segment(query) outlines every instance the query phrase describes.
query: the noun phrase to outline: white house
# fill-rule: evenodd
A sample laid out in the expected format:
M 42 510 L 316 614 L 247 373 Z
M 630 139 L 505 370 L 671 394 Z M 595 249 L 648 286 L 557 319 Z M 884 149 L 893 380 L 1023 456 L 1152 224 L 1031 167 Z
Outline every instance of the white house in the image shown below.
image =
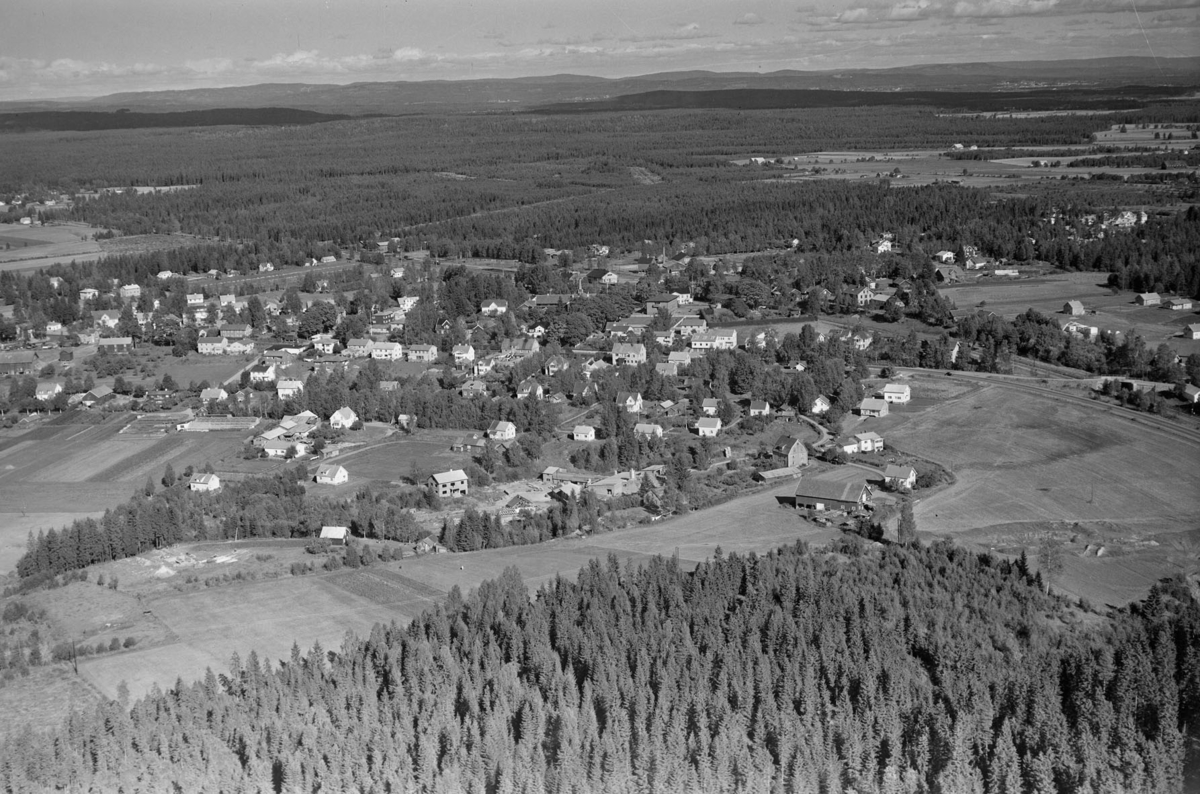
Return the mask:
M 468 343 L 452 346 L 452 352 L 453 358 L 456 365 L 461 365 L 475 361 L 476 354 L 472 345 Z
M 508 301 L 501 299 L 491 299 L 481 303 L 481 313 L 490 316 L 499 316 L 505 314 L 508 310 Z
M 906 384 L 898 384 L 888 383 L 881 390 L 880 395 L 886 402 L 893 403 L 904 404 L 910 402 L 911 398 L 910 386 Z
M 358 421 L 358 417 L 354 411 L 348 407 L 342 407 L 336 411 L 330 416 L 329 423 L 332 428 L 337 429 L 349 429 Z
M 759 400 L 750 402 L 749 412 L 750 416 L 754 417 L 759 416 L 765 417 L 770 415 L 771 411 L 771 407 L 768 402 Z
M 410 345 L 407 352 L 407 357 L 409 361 L 429 363 L 436 361 L 437 357 L 437 349 L 434 345 L 420 344 Z
M 916 470 L 909 466 L 888 465 L 885 469 L 883 475 L 885 482 L 889 485 L 898 489 L 911 490 L 916 484 L 917 475 Z
M 324 464 L 318 467 L 315 477 L 315 481 L 319 484 L 328 485 L 338 485 L 347 483 L 349 478 L 348 472 L 344 467 L 334 464 Z
M 630 413 L 640 413 L 643 408 L 643 400 L 640 392 L 619 392 L 616 399 L 617 404 Z
M 613 346 L 612 353 L 613 363 L 620 365 L 638 365 L 646 362 L 647 358 L 647 353 L 645 345 L 640 343 L 618 343 Z
M 516 426 L 511 422 L 501 420 L 492 422 L 487 431 L 487 437 L 498 440 L 512 440 L 516 438 L 517 432 Z
M 593 427 L 585 425 L 579 425 L 574 427 L 573 434 L 573 439 L 577 441 L 595 441 L 595 430 Z
M 720 402 L 715 398 L 704 398 L 701 403 L 701 411 L 707 416 L 716 416 L 720 406 Z
M 276 380 L 276 368 L 274 364 L 263 362 L 251 368 L 250 373 L 250 381 L 253 383 L 268 382 Z
M 377 342 L 372 345 L 370 352 L 370 358 L 378 360 L 388 360 L 392 361 L 399 360 L 403 357 L 403 348 L 400 343 L 392 342 Z
M 204 473 L 192 477 L 188 483 L 190 491 L 218 491 L 222 485 L 219 478 L 216 474 Z
M 858 443 L 858 451 L 863 453 L 870 452 L 881 452 L 884 448 L 884 441 L 882 437 L 873 432 L 858 433 L 854 436 Z
M 452 470 L 434 474 L 427 480 L 427 484 L 440 497 L 467 496 L 469 489 L 469 479 L 463 470 Z
M 737 329 L 710 329 L 694 334 L 691 338 L 690 345 L 694 350 L 715 349 L 731 350 L 737 348 Z
M 203 389 L 200 394 L 200 397 L 203 402 L 218 401 L 222 401 L 228 399 L 228 394 L 225 389 L 219 387 Z
M 297 395 L 303 390 L 303 381 L 286 379 L 278 381 L 277 386 L 277 393 L 280 399 L 288 399 Z
M 130 299 L 139 298 L 141 295 L 141 287 L 136 284 L 129 284 L 120 287 L 118 291 L 121 298 L 126 299 Z
M 350 532 L 348 527 L 340 526 L 322 526 L 319 537 L 322 539 L 339 542 L 343 545 L 345 545 L 349 536 Z
M 716 437 L 721 429 L 722 423 L 720 418 L 712 417 L 706 417 L 696 420 L 695 427 L 698 435 L 704 437 Z
M 635 435 L 649 438 L 652 437 L 661 438 L 663 435 L 663 429 L 660 424 L 650 423 L 637 423 L 634 428 Z
M 869 398 L 865 398 L 860 404 L 858 409 L 861 416 L 868 417 L 881 417 L 887 415 L 889 403 L 883 399 Z

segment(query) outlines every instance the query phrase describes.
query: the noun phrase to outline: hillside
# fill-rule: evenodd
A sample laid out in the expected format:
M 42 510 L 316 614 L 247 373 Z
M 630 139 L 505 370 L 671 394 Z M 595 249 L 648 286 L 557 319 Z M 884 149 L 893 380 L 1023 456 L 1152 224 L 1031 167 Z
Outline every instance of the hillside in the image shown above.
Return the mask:
M 32 101 L 0 103 L 0 112 L 47 110 L 114 110 L 120 108 L 148 112 L 225 108 L 287 107 L 328 113 L 381 114 L 445 111 L 510 110 L 555 103 L 597 100 L 656 91 L 712 91 L 749 89 L 855 91 L 1009 91 L 1042 88 L 1107 89 L 1127 85 L 1194 87 L 1200 84 L 1200 58 L 1116 58 L 1057 61 L 952 64 L 928 64 L 881 69 L 851 69 L 805 72 L 787 69 L 770 73 L 690 71 L 612 78 L 566 74 L 500 79 L 365 82 L 342 85 L 290 83 L 114 94 L 93 99 L 56 102 Z

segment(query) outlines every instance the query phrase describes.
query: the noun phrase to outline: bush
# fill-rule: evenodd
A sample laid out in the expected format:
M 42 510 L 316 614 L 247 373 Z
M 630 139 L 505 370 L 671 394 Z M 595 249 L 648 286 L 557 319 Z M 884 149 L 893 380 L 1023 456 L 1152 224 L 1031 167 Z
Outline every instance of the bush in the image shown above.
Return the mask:
M 254 555 L 254 559 L 259 562 L 264 563 L 274 559 L 274 555 L 265 553 L 259 553 Z
M 106 653 L 109 648 L 108 644 L 101 640 L 95 645 L 94 652 L 98 654 Z
M 116 637 L 113 637 L 110 642 L 108 647 L 110 651 L 115 651 L 120 649 L 121 645 L 120 639 Z
M 134 647 L 137 643 L 138 639 L 132 636 L 127 636 L 123 643 L 123 648 L 130 648 Z

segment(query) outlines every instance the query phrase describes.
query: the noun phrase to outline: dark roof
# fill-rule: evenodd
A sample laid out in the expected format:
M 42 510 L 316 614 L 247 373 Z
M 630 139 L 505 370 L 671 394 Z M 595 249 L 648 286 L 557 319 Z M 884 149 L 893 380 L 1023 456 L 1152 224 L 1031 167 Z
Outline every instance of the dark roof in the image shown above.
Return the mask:
M 848 503 L 858 503 L 867 487 L 864 483 L 824 479 L 817 477 L 802 480 L 796 491 L 796 497 L 827 501 L 834 501 Z

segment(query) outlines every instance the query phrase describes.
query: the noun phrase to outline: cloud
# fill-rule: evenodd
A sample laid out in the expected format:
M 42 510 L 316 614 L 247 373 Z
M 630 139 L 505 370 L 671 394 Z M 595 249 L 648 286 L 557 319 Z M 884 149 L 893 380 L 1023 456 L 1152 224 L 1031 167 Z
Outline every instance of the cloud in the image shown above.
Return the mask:
M 1130 0 L 901 0 L 893 3 L 849 7 L 835 18 L 837 22 L 845 24 L 900 22 L 937 18 L 954 19 L 996 19 L 1020 17 L 1057 16 L 1132 12 Z M 1154 11 L 1200 7 L 1200 0 L 1142 0 L 1137 9 L 1143 14 Z
M 752 13 L 747 13 L 734 20 L 734 25 L 758 25 L 763 24 L 764 20 L 759 15 Z

